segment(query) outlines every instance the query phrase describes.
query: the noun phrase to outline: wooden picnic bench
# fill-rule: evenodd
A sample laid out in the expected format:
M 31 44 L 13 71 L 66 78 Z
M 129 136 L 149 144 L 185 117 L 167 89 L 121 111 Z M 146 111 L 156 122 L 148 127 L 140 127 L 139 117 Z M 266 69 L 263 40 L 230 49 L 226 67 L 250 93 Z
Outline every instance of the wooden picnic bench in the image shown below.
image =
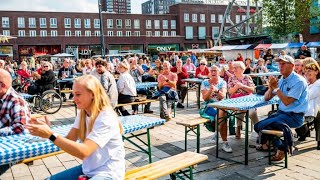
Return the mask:
M 175 172 L 179 172 L 182 173 L 192 180 L 193 178 L 193 169 L 195 165 L 208 159 L 208 156 L 206 155 L 201 154 L 193 152 L 189 152 L 187 151 L 174 156 L 169 157 L 153 163 L 140 167 L 131 170 L 127 172 L 126 171 L 125 179 L 128 180 L 153 180 L 159 178 L 163 176 L 169 175 L 172 177 L 178 176 L 180 179 L 184 179 L 177 173 Z M 190 171 L 189 172 L 189 177 L 185 172 Z M 189 169 L 187 170 L 183 170 L 187 168 Z
M 188 134 L 189 132 L 193 132 L 196 135 L 197 139 L 197 153 L 201 152 L 200 151 L 200 125 L 210 121 L 209 119 L 201 118 L 197 119 L 191 120 L 185 120 L 178 122 L 176 122 L 176 124 L 181 125 L 185 127 L 185 151 L 187 151 L 187 144 Z M 195 130 L 196 128 L 196 132 Z
M 262 130 L 261 133 L 264 134 L 271 135 L 275 137 L 273 139 L 269 139 L 268 144 L 268 163 L 269 165 L 273 164 L 271 162 L 271 145 L 273 141 L 281 138 L 285 136 L 283 136 L 283 131 L 279 130 Z M 289 167 L 288 166 L 288 150 L 285 149 L 284 151 L 285 155 L 285 168 Z

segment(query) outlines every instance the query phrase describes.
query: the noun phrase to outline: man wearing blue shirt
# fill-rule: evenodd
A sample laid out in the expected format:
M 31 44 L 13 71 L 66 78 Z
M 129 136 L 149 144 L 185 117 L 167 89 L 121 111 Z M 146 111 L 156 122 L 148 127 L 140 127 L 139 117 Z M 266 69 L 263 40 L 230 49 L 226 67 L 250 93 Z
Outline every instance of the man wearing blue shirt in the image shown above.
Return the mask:
M 268 129 L 272 123 L 276 123 L 285 124 L 291 128 L 296 128 L 300 127 L 303 123 L 304 119 L 304 114 L 307 110 L 308 106 L 308 99 L 307 84 L 306 79 L 294 72 L 294 60 L 291 56 L 285 55 L 284 56 L 280 56 L 278 60 L 279 64 L 279 69 L 282 77 L 278 82 L 278 79 L 274 77 L 269 77 L 269 87 L 268 91 L 264 95 L 266 101 L 270 100 L 276 95 L 280 98 L 279 106 L 279 110 L 274 114 L 256 124 L 255 124 L 254 128 L 257 133 L 264 129 Z M 271 160 L 276 161 L 282 160 L 284 157 L 284 151 L 278 150 Z M 268 149 L 266 145 L 262 143 L 261 147 L 256 148 L 259 150 L 263 150 Z M 274 146 L 281 147 L 281 143 L 280 141 Z

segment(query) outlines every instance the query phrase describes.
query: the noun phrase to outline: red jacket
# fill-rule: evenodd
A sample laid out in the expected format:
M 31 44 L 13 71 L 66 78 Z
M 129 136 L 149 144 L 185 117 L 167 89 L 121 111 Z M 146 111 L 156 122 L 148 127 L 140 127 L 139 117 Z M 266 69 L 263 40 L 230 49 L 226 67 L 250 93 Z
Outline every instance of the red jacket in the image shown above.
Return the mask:
M 186 83 L 181 80 L 184 79 L 188 78 L 188 74 L 187 70 L 183 67 L 182 68 L 182 72 L 180 73 L 178 73 L 177 72 L 177 68 L 176 67 L 172 67 L 171 70 L 171 72 L 177 73 L 177 75 L 178 77 L 177 85 L 184 84 Z
M 208 76 L 210 72 L 209 71 L 208 67 L 205 67 L 204 71 L 202 73 L 199 66 L 196 70 L 195 76 L 196 78 L 200 75 L 204 76 Z

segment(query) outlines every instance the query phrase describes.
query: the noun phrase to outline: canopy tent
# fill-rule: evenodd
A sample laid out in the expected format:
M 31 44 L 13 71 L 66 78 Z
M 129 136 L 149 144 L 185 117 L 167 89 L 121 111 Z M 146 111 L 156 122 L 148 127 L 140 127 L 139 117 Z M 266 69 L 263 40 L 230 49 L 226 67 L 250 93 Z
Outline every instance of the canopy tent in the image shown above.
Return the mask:
M 288 46 L 288 48 L 299 48 L 303 45 L 305 44 L 303 43 L 289 43 Z
M 224 46 L 215 46 L 210 49 L 212 50 L 222 50 L 220 49 Z
M 284 43 L 280 44 L 273 44 L 268 48 L 273 49 L 283 49 L 287 47 L 288 45 L 288 43 Z
M 249 47 L 253 46 L 250 44 L 246 45 L 239 45 L 232 49 L 233 50 L 244 50 L 249 49 Z
M 265 49 L 269 48 L 272 44 L 260 44 L 253 49 Z
M 53 57 L 74 57 L 74 55 L 65 53 L 60 53 L 53 55 Z
M 226 46 L 222 46 L 220 50 L 222 51 L 231 50 L 235 48 L 237 46 L 233 45 L 228 45 Z
M 320 47 L 320 42 L 309 42 L 307 45 L 307 47 Z

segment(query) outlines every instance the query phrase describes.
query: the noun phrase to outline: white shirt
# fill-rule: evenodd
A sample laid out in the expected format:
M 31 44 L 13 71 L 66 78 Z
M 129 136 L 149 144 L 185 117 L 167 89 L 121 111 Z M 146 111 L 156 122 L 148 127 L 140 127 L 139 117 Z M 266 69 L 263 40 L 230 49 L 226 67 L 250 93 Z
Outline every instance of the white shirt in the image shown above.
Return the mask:
M 308 108 L 306 113 L 305 116 L 311 116 L 316 117 L 318 112 L 319 112 L 320 108 L 320 90 L 319 92 L 320 86 L 320 79 L 318 79 L 312 84 L 308 85 Z
M 94 68 L 89 69 L 86 67 L 85 66 L 82 70 L 83 75 L 89 74 L 96 69 Z
M 125 73 L 120 74 L 120 76 L 117 82 L 117 85 L 119 94 L 134 96 L 137 96 L 136 87 L 136 86 L 135 82 L 133 78 L 128 72 L 123 72 Z
M 84 174 L 90 177 L 100 175 L 112 177 L 113 180 L 123 180 L 125 175 L 125 154 L 124 145 L 120 131 L 119 124 L 119 120 L 113 109 L 107 108 L 100 112 L 95 121 L 92 131 L 89 133 L 87 132 L 86 138 L 92 140 L 99 146 L 90 156 L 83 160 L 82 169 Z M 73 128 L 79 129 L 80 118 L 78 113 L 74 123 Z M 86 121 L 87 129 L 89 129 L 88 125 L 90 120 L 89 117 L 86 117 Z

